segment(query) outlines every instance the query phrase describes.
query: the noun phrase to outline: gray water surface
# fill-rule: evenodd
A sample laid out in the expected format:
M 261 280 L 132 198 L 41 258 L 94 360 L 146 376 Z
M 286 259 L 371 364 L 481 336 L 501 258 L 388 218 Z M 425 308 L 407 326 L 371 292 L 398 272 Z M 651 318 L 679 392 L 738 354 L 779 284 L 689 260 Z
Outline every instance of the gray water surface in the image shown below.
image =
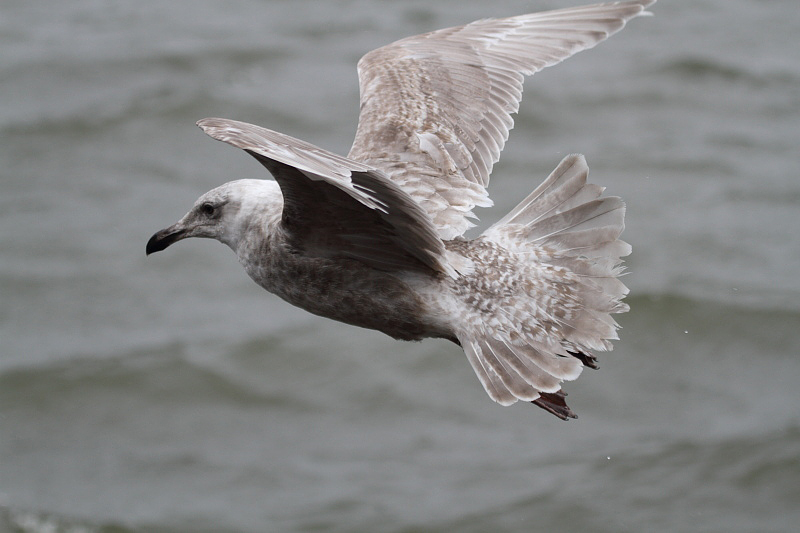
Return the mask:
M 531 191 L 568 152 L 585 153 L 595 181 L 626 200 L 630 304 L 616 348 L 566 389 L 580 419 L 565 423 L 528 404 L 502 408 L 489 401 L 460 350 L 443 340 L 408 343 L 311 316 L 256 288 L 228 249 L 210 241 L 185 242 L 145 259 L 144 244 L 152 233 L 179 219 L 201 193 L 231 179 L 267 176 L 263 168 L 242 152 L 205 137 L 193 124 L 207 115 L 250 121 L 346 154 L 355 130 L 359 102 L 355 64 L 362 54 L 397 38 L 490 16 L 508 16 L 581 2 L 452 0 L 210 1 L 6 0 L 0 14 L 0 532 L 465 532 L 582 531 L 791 532 L 800 520 L 800 55 L 796 53 L 800 12 L 793 0 L 662 0 L 614 38 L 528 80 L 520 115 L 489 189 L 497 205 L 479 212 L 485 228 Z

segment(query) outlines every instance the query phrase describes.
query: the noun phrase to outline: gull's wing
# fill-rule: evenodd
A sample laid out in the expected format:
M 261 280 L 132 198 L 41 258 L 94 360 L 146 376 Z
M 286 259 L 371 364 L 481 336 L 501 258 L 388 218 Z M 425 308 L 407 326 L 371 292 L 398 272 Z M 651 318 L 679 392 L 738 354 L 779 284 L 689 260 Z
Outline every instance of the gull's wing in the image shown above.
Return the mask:
M 629 19 L 641 14 L 656 0 L 635 0 L 571 8 L 500 19 L 490 19 L 404 39 L 366 54 L 358 64 L 361 99 L 361 109 L 357 133 L 349 157 L 383 170 L 428 211 L 443 240 L 451 239 L 462 234 L 471 225 L 467 219 L 475 206 L 491 205 L 486 189 L 493 164 L 497 161 L 513 123 L 511 115 L 518 110 L 521 98 L 523 78 L 595 45 L 621 29 Z
M 208 118 L 197 122 L 203 131 L 212 137 L 244 150 L 256 158 L 273 174 L 281 189 L 284 199 L 282 226 L 293 246 L 311 255 L 326 257 L 349 257 L 383 270 L 428 268 L 454 276 L 454 271 L 447 262 L 445 248 L 427 214 L 411 197 L 381 171 L 368 165 L 350 160 L 289 136 L 250 124 L 226 119 Z

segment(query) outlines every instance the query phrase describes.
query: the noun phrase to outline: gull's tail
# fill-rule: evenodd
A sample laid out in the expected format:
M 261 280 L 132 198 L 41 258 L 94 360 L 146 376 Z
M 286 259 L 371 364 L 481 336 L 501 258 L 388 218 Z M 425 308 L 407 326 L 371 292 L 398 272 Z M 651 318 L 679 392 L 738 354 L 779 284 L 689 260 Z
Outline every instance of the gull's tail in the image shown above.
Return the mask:
M 610 351 L 618 326 L 610 315 L 627 311 L 629 307 L 621 301 L 629 291 L 617 277 L 622 273 L 621 258 L 630 253 L 630 245 L 618 239 L 624 227 L 625 204 L 618 197 L 601 197 L 603 187 L 587 183 L 588 167 L 582 155 L 567 156 L 543 183 L 507 215 L 474 241 L 475 246 L 489 247 L 504 260 L 491 259 L 492 267 L 478 267 L 475 276 L 499 279 L 503 286 L 493 288 L 498 295 L 493 306 L 480 305 L 476 319 L 458 337 L 483 386 L 496 402 L 507 405 L 520 399 L 532 402 L 562 418 L 576 417 L 565 403 L 560 382 L 577 378 L 584 366 L 597 367 L 593 351 Z M 494 276 L 503 260 L 505 270 Z

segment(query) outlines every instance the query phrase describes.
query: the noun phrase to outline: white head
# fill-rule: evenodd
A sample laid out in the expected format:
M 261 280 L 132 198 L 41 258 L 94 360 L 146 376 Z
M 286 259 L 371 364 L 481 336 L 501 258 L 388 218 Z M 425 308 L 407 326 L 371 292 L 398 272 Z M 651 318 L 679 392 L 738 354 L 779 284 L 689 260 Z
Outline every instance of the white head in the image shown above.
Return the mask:
M 224 243 L 236 251 L 241 237 L 255 224 L 264 224 L 281 214 L 283 200 L 278 184 L 271 180 L 255 180 L 249 179 L 229 182 L 206 193 L 197 200 L 191 210 L 177 223 L 154 234 L 146 244 L 146 255 L 163 250 L 177 241 L 191 237 L 212 238 Z

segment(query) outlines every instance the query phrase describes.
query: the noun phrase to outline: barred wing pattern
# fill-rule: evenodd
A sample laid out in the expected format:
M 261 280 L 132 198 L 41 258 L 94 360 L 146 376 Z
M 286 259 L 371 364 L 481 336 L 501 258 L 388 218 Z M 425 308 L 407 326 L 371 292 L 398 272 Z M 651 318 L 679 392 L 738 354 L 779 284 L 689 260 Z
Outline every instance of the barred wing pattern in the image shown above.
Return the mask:
M 524 78 L 597 44 L 621 29 L 629 19 L 642 14 L 656 0 L 636 0 L 571 8 L 500 19 L 489 19 L 404 39 L 366 54 L 358 64 L 361 101 L 360 123 L 348 158 L 382 169 L 420 204 L 430 216 L 442 239 L 449 240 L 463 234 L 470 226 L 474 206 L 491 206 L 486 188 L 493 165 L 497 162 L 513 123 L 511 115 L 518 111 Z

